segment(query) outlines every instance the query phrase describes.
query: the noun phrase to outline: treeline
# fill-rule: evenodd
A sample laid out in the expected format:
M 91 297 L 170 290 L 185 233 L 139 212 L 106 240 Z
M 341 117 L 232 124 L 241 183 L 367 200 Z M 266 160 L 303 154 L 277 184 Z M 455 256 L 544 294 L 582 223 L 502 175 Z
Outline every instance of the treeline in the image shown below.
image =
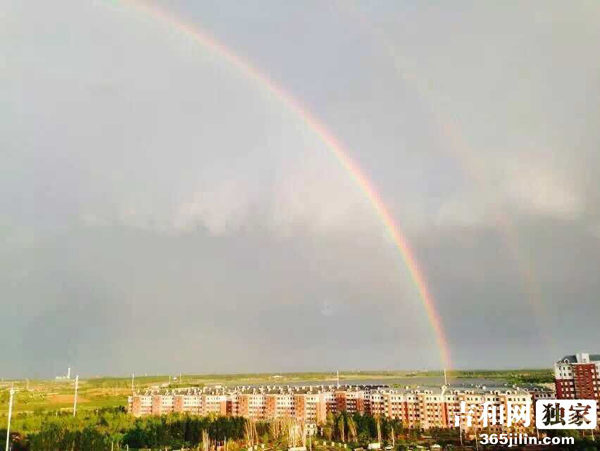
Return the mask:
M 202 417 L 174 414 L 169 416 L 151 417 L 136 420 L 132 428 L 124 435 L 122 443 L 132 448 L 155 448 L 168 446 L 176 448 L 181 447 L 195 447 L 208 440 L 213 444 L 228 441 L 237 441 L 245 438 L 246 428 L 246 419 L 239 417 Z M 266 424 L 258 423 L 256 428 L 262 431 L 268 429 Z M 207 448 L 209 443 L 205 443 Z
M 12 446 L 13 451 L 28 450 L 60 451 L 65 450 L 111 450 L 111 443 L 118 442 L 123 438 L 125 433 L 133 426 L 135 419 L 128 415 L 123 408 L 108 408 L 95 411 L 82 411 L 74 418 L 71 413 L 63 412 L 36 412 L 32 414 L 21 413 L 14 416 L 11 425 Z M 0 443 L 5 446 L 6 429 L 0 429 Z M 0 424 L 6 425 L 6 418 L 1 418 Z
M 467 371 L 463 370 L 459 371 L 452 371 L 448 372 L 448 377 L 459 378 L 475 378 L 494 379 L 505 380 L 509 383 L 513 384 L 526 383 L 550 383 L 554 381 L 554 372 L 550 369 L 524 369 L 522 370 L 473 370 Z
M 68 413 L 40 413 L 32 415 L 21 414 L 16 416 L 11 427 L 12 451 L 102 451 L 123 449 L 164 448 L 198 447 L 203 441 L 206 449 L 224 441 L 239 442 L 248 436 L 247 420 L 241 417 L 206 416 L 202 417 L 178 414 L 156 417 L 133 418 L 121 408 L 99 409 L 95 412 L 83 411 L 75 417 Z M 267 423 L 252 422 L 252 440 L 268 440 L 270 436 L 271 426 Z M 0 428 L 0 443 L 3 450 L 5 445 L 6 429 Z
M 207 451 L 214 451 L 218 445 L 226 445 L 226 451 L 239 451 L 258 444 L 266 444 L 279 449 L 285 449 L 290 446 L 306 446 L 313 449 L 306 426 L 291 419 L 266 422 L 251 421 L 241 417 L 219 417 L 215 416 L 201 417 L 178 414 L 156 417 L 133 418 L 122 409 L 105 409 L 95 412 L 81 412 L 76 418 L 67 413 L 51 413 L 30 415 L 26 422 L 21 414 L 16 416 L 11 441 L 11 451 L 96 451 L 154 449 L 179 449 L 184 448 Z M 348 443 L 350 449 L 372 442 L 379 442 L 394 446 L 395 451 L 403 450 L 410 444 L 422 440 L 419 429 L 406 429 L 400 421 L 366 415 L 341 413 L 335 415 L 330 413 L 327 417 L 325 423 L 318 426 L 318 439 L 323 440 Z M 452 429 L 435 430 L 427 430 L 427 435 L 434 438 L 436 442 L 442 445 L 459 443 L 458 430 Z M 594 442 L 578 433 L 571 434 L 567 431 L 556 431 L 555 435 L 573 435 L 576 439 L 573 449 L 598 449 L 599 442 Z M 0 450 L 5 448 L 6 429 L 0 429 Z M 39 428 L 35 430 L 23 431 L 25 425 Z
M 208 416 L 202 417 L 178 414 L 156 417 L 133 418 L 120 407 L 94 411 L 82 411 L 75 418 L 69 413 L 38 413 L 31 415 L 19 414 L 14 417 L 11 430 L 13 451 L 100 451 L 124 449 L 191 448 L 214 449 L 215 445 L 229 443 L 228 449 L 234 450 L 240 447 L 261 444 L 279 444 L 283 446 L 306 444 L 308 433 L 306 426 L 289 419 L 272 422 L 250 421 L 241 417 Z M 336 415 L 329 414 L 325 423 L 319 426 L 318 435 L 325 440 L 361 444 L 373 441 L 385 441 L 391 443 L 405 431 L 400 421 L 374 417 L 367 415 L 341 413 Z M 0 429 L 0 442 L 4 447 L 5 430 Z
M 272 444 L 276 443 L 286 446 L 306 445 L 307 435 L 306 426 L 290 419 L 267 422 L 250 421 L 242 417 L 201 417 L 177 414 L 167 416 L 139 418 L 125 433 L 119 442 L 132 448 L 187 447 L 196 447 L 200 445 L 207 445 L 224 444 L 227 440 L 233 447 L 235 441 L 239 445 L 249 446 L 259 444 Z M 318 436 L 326 440 L 356 444 L 365 444 L 375 441 L 392 443 L 406 431 L 401 421 L 375 417 L 368 415 L 340 413 L 335 415 L 330 413 L 325 423 L 317 428 Z
M 539 384 L 554 383 L 555 379 L 553 373 L 542 373 L 538 374 L 527 374 L 517 375 L 509 378 L 509 382 L 516 384 Z

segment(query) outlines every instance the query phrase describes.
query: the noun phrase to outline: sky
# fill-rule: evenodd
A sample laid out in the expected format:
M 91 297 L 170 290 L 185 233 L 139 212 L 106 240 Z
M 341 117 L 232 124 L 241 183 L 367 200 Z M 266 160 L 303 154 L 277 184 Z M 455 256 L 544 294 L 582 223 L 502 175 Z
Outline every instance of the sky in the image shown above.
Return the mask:
M 442 2 L 327 0 L 297 2 L 76 0 L 45 2 L 0 0 L 0 344 L 2 377 L 51 377 L 71 366 L 80 375 L 108 374 L 321 371 L 352 369 L 439 369 L 442 365 L 435 334 L 415 282 L 371 200 L 305 116 L 318 121 L 362 171 L 409 243 L 443 326 L 453 369 L 547 367 L 564 355 L 581 351 L 600 352 L 600 126 L 600 60 L 598 55 L 600 8 L 596 1 Z M 218 46 L 194 38 L 190 30 L 209 36 Z

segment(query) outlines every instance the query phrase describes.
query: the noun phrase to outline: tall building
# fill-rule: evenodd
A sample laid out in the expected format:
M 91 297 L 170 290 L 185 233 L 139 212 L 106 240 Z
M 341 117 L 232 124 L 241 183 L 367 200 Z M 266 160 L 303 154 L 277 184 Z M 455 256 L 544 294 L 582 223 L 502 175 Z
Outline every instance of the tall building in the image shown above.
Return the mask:
M 554 364 L 556 393 L 558 399 L 593 399 L 600 400 L 600 355 L 591 355 L 583 352 L 573 355 L 569 355 L 565 356 Z
M 555 375 L 556 397 L 559 399 L 587 399 L 600 401 L 600 354 L 593 355 L 581 352 L 574 355 L 567 355 L 555 363 L 554 368 Z M 599 429 L 600 427 L 600 409 L 597 410 Z

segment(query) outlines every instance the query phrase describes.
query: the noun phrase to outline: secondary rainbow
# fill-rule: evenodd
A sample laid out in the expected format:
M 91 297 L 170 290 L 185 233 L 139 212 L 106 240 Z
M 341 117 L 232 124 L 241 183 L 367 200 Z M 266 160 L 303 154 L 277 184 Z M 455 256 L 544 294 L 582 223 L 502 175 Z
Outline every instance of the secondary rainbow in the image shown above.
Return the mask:
M 402 54 L 396 51 L 395 46 L 378 27 L 366 19 L 364 14 L 357 11 L 357 5 L 350 0 L 342 3 L 338 2 L 336 6 L 344 6 L 343 10 L 351 15 L 361 27 L 377 40 L 378 47 L 383 49 L 390 58 L 397 74 L 418 93 L 420 98 L 424 99 L 429 107 L 428 112 L 450 146 L 443 146 L 460 164 L 462 169 L 477 185 L 477 189 L 485 189 L 488 183 L 484 176 L 485 172 L 473 148 L 468 144 L 456 123 L 451 117 L 442 116 L 439 99 L 439 95 L 435 94 L 433 87 L 436 83 L 414 71 L 419 67 L 411 62 Z M 511 256 L 516 264 L 516 269 L 520 273 L 531 309 L 534 322 L 542 340 L 546 346 L 550 356 L 556 354 L 556 345 L 553 339 L 544 326 L 546 322 L 547 313 L 542 302 L 541 287 L 531 258 L 519 244 L 519 238 L 515 227 L 509 216 L 500 208 L 490 211 L 503 237 Z
M 136 0 L 123 0 L 122 3 L 130 5 L 137 10 L 168 24 L 193 39 L 200 44 L 218 55 L 247 76 L 264 86 L 297 115 L 302 119 L 309 129 L 316 133 L 359 186 L 384 225 L 386 230 L 403 259 L 418 292 L 434 333 L 442 364 L 445 370 L 451 368 L 450 353 L 441 319 L 435 307 L 434 301 L 412 251 L 406 238 L 388 210 L 376 189 L 337 138 L 294 97 L 265 74 L 236 54 L 230 49 L 196 26 L 189 25 L 165 11 L 155 6 Z

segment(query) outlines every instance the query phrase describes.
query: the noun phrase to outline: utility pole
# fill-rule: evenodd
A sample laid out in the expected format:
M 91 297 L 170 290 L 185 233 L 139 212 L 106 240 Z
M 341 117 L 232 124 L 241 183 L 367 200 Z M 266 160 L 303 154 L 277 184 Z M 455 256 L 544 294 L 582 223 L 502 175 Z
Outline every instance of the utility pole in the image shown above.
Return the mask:
M 5 451 L 9 451 L 10 441 L 10 428 L 12 411 L 13 399 L 15 391 L 12 385 L 9 394 L 9 401 L 8 418 L 7 429 L 6 446 Z
M 447 373 L 445 367 L 443 371 L 444 375 L 444 383 L 447 387 L 448 383 L 447 378 Z
M 79 378 L 78 375 L 76 375 L 75 380 L 75 392 L 74 397 L 73 412 L 73 416 L 77 415 L 76 414 L 77 404 L 78 386 L 78 382 Z

